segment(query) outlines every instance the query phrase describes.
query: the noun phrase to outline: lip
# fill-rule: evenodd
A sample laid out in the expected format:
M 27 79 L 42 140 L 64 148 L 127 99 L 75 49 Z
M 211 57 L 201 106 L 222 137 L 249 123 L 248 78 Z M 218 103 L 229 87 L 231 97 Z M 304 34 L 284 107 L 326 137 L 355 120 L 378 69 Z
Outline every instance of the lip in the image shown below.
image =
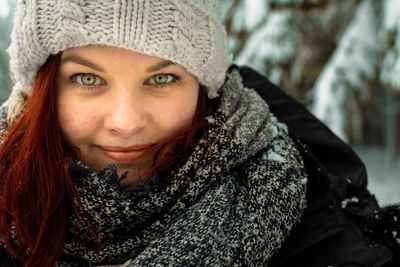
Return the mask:
M 134 162 L 141 158 L 143 154 L 145 154 L 147 151 L 153 147 L 153 145 L 136 145 L 134 146 L 125 147 L 109 146 L 97 146 L 107 157 L 116 162 L 119 163 L 125 164 Z

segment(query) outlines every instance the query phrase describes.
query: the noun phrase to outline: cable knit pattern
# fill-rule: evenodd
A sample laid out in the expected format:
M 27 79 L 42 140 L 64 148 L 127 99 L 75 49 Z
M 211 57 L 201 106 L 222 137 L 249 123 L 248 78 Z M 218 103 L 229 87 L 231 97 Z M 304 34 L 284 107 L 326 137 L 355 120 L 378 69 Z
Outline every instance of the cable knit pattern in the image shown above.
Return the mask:
M 263 266 L 280 247 L 285 238 L 300 219 L 305 206 L 305 186 L 306 176 L 300 155 L 288 135 L 286 126 L 282 124 L 270 113 L 267 105 L 254 90 L 244 88 L 239 74 L 236 70 L 228 74 L 228 79 L 221 89 L 221 96 L 217 110 L 208 117 L 209 126 L 190 154 L 166 177 L 155 176 L 147 183 L 128 190 L 120 187 L 115 166 L 111 165 L 101 171 L 94 171 L 79 161 L 71 163 L 71 172 L 81 202 L 98 234 L 101 245 L 97 248 L 87 223 L 72 215 L 68 237 L 63 254 L 56 265 L 60 267 L 108 265 L 129 266 Z
M 37 71 L 51 54 L 56 54 L 68 48 L 93 44 L 109 45 L 128 49 L 159 57 L 180 64 L 197 77 L 199 81 L 207 87 L 209 98 L 218 96 L 217 91 L 224 81 L 229 62 L 226 32 L 217 15 L 218 0 L 104 0 L 100 1 L 92 0 L 18 0 L 11 44 L 9 48 L 11 74 L 16 83 L 7 104 L 9 116 L 15 116 L 21 109 L 22 94 L 29 95 Z

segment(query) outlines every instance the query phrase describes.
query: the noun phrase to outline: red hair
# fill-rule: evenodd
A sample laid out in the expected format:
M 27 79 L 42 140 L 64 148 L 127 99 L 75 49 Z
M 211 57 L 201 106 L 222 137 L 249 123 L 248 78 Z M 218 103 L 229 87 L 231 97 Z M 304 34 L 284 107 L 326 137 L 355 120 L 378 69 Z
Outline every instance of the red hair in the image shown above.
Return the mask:
M 1 241 L 9 253 L 23 263 L 23 267 L 49 267 L 54 265 L 63 249 L 67 234 L 68 219 L 72 213 L 83 214 L 82 207 L 74 207 L 74 186 L 69 173 L 69 158 L 74 154 L 72 149 L 63 140 L 57 118 L 56 93 L 54 87 L 57 69 L 61 58 L 60 54 L 55 56 L 51 56 L 38 72 L 31 93 L 24 106 L 24 110 L 7 131 L 0 148 L 0 166 L 1 170 L 0 187 L 0 235 Z M 175 146 L 174 155 L 190 148 L 195 137 L 200 131 L 206 127 L 206 97 L 205 88 L 201 86 L 199 93 L 199 98 L 194 123 L 186 133 L 175 138 L 179 145 Z M 168 170 L 178 161 L 173 157 L 168 159 L 158 159 L 153 169 Z
M 65 152 L 56 116 L 56 103 L 55 90 L 52 89 L 55 82 L 57 68 L 61 56 L 55 56 L 48 60 L 38 72 L 32 90 L 32 96 L 26 101 L 23 114 L 9 127 L 0 150 L 1 183 L 0 192 L 0 230 L 2 241 L 10 254 L 17 258 L 27 266 L 52 266 L 63 247 L 72 203 L 73 184 L 67 172 L 65 158 Z

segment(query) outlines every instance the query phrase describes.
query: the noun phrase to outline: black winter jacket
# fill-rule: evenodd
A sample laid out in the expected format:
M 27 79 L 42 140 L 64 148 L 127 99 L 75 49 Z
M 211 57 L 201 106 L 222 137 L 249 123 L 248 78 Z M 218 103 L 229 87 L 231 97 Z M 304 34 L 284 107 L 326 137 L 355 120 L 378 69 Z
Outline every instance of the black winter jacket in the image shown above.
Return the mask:
M 283 92 L 264 77 L 250 68 L 233 66 L 238 69 L 242 76 L 246 87 L 253 88 L 260 94 L 269 105 L 271 110 L 278 118 L 282 122 L 287 124 L 291 135 L 302 154 L 308 174 L 307 193 L 308 206 L 300 224 L 294 229 L 268 267 L 304 267 L 349 266 L 399 266 L 399 262 L 395 263 L 394 253 L 389 248 L 367 236 L 361 229 L 362 228 L 356 219 L 358 215 L 370 214 L 380 209 L 375 199 L 366 189 L 367 181 L 365 166 L 351 148 L 334 135 L 328 128 L 317 119 L 302 105 Z M 0 267 L 11 267 L 18 266 L 8 255 L 6 251 L 0 247 Z M 346 210 L 342 209 L 342 200 L 353 197 L 358 197 L 359 201 L 357 205 Z
M 268 265 L 270 267 L 295 267 L 358 266 L 400 266 L 399 262 L 395 263 L 392 251 L 387 247 L 367 236 L 355 222 L 357 217 L 373 214 L 380 209 L 374 197 L 367 190 L 367 176 L 365 166 L 351 148 L 337 137 L 302 105 L 290 97 L 260 74 L 249 68 L 233 66 L 238 68 L 244 80 L 245 86 L 255 89 L 269 105 L 271 110 L 280 121 L 287 124 L 292 137 L 297 143 L 303 157 L 308 175 L 307 192 L 307 208 L 301 222 L 293 231 L 284 243 L 278 253 Z M 342 209 L 342 201 L 356 196 L 359 201 L 356 205 L 349 205 L 346 210 Z

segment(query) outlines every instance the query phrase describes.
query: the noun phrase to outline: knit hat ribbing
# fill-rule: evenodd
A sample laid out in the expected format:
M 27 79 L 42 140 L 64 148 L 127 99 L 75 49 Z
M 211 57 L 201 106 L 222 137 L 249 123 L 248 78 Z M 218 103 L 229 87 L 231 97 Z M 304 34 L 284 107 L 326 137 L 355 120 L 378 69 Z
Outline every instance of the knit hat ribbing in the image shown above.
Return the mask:
M 226 32 L 218 17 L 218 0 L 104 0 L 100 1 L 90 0 L 18 0 L 11 43 L 9 50 L 11 75 L 15 83 L 13 90 L 6 104 L 10 113 L 18 113 L 22 105 L 24 97 L 29 94 L 38 69 L 44 64 L 49 55 L 56 54 L 68 48 L 96 44 L 120 47 L 170 60 L 182 66 L 197 77 L 200 83 L 204 84 L 208 89 L 208 96 L 212 98 L 218 96 L 217 91 L 224 81 L 229 62 Z

